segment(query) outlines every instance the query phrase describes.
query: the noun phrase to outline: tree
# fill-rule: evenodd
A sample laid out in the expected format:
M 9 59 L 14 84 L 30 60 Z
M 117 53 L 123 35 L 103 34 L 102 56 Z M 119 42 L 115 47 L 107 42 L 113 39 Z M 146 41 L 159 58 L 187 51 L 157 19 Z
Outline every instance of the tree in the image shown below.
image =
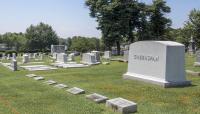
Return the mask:
M 100 29 L 102 33 L 102 38 L 104 42 L 106 47 L 110 50 L 113 45 L 116 44 L 118 52 L 119 55 L 120 53 L 120 42 L 124 39 L 122 38 L 126 38 L 132 42 L 134 41 L 133 31 L 136 27 L 139 21 L 139 15 L 140 11 L 138 6 L 138 2 L 134 0 L 87 0 L 86 3 L 90 10 L 90 16 L 97 19 L 98 25 L 98 29 Z
M 197 47 L 200 48 L 200 10 L 193 9 L 190 13 L 189 15 L 189 19 L 185 25 L 184 28 L 184 30 L 188 32 L 187 38 L 188 37 L 190 40 L 190 37 L 193 37 Z
M 153 4 L 150 8 L 150 30 L 152 35 L 152 39 L 155 40 L 165 40 L 163 36 L 166 32 L 166 31 L 171 25 L 171 20 L 165 17 L 166 12 L 167 13 L 170 13 L 170 7 L 166 5 L 166 1 L 162 0 L 154 0 L 153 3 Z
M 39 51 L 44 51 L 50 49 L 50 47 L 53 43 L 55 45 L 59 43 L 57 34 L 56 33 L 52 28 L 50 25 L 42 23 L 41 23 L 37 25 L 36 26 L 32 25 L 28 28 L 27 29 L 25 34 L 28 41 L 27 42 L 27 47 L 30 52 L 30 50 Z

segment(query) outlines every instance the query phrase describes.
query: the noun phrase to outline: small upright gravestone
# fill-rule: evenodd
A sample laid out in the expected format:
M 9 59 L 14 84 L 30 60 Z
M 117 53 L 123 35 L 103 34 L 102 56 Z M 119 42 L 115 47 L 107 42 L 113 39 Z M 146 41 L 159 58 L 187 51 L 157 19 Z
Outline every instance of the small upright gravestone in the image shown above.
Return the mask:
M 12 55 L 12 59 L 15 60 L 16 60 L 16 53 L 13 53 Z
M 124 54 L 123 58 L 124 62 L 128 62 L 129 52 L 129 50 L 126 50 L 125 52 L 124 50 Z
M 111 59 L 111 52 L 109 51 L 105 51 L 104 54 L 103 58 L 107 59 Z
M 200 66 L 200 50 L 199 50 L 197 51 L 196 52 L 196 63 L 195 61 L 194 66 Z
M 188 51 L 190 55 L 196 54 L 195 53 L 195 43 L 193 39 L 193 37 L 191 37 L 191 40 L 189 42 Z
M 13 71 L 17 71 L 17 60 L 13 59 L 11 65 L 11 67 Z
M 24 53 L 22 62 L 24 63 L 28 63 L 29 61 L 29 55 L 25 54 Z
M 2 55 L 2 59 L 6 59 L 6 56 L 4 52 Z
M 10 60 L 10 54 L 7 54 L 7 60 Z
M 128 70 L 126 74 L 124 74 L 124 79 L 132 79 L 139 80 L 151 83 L 160 85 L 164 87 L 182 86 L 186 86 L 191 84 L 191 82 L 186 80 L 185 74 L 185 70 L 184 66 L 185 62 L 185 46 L 182 44 L 176 42 L 168 41 L 140 41 L 142 42 L 138 42 L 131 44 L 129 52 L 129 57 Z

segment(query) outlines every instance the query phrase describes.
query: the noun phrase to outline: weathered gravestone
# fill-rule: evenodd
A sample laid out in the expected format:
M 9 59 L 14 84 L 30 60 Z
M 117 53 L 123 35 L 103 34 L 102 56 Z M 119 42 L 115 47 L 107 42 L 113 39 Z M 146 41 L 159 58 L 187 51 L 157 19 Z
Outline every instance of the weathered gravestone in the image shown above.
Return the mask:
M 142 42 L 138 42 L 131 44 L 129 52 L 129 57 L 128 70 L 126 74 L 124 74 L 124 79 L 132 79 L 139 80 L 155 84 L 162 85 L 163 87 L 182 86 L 191 85 L 190 81 L 187 81 L 185 75 L 185 70 L 184 66 L 185 60 L 185 49 L 184 45 L 176 42 L 168 41 L 140 41 Z
M 109 51 L 105 51 L 104 54 L 103 58 L 107 59 L 111 59 L 111 52 Z
M 116 99 L 107 100 L 106 103 L 106 107 L 109 107 L 113 109 L 113 110 L 118 112 L 122 114 L 128 114 L 132 113 L 137 112 L 137 104 L 131 101 L 125 100 L 127 99 L 119 98 L 114 98 Z
M 57 61 L 55 62 L 66 63 L 67 61 L 67 54 L 63 53 L 59 53 L 58 55 L 57 53 Z
M 44 83 L 50 85 L 56 84 L 58 82 L 51 80 L 47 80 L 49 81 L 45 81 Z
M 4 52 L 2 55 L 2 59 L 6 59 L 6 56 Z
M 195 61 L 194 66 L 200 66 L 200 50 L 199 50 L 197 51 L 196 52 L 196 63 Z

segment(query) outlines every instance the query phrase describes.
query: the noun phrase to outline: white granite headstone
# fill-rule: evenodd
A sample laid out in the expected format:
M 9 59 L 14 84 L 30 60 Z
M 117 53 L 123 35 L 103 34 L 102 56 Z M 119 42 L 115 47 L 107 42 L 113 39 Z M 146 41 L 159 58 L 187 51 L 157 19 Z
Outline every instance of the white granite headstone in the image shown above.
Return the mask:
M 91 65 L 95 64 L 99 64 L 101 62 L 97 62 L 95 58 L 95 55 L 92 53 L 84 53 L 82 56 L 82 62 L 81 60 L 82 63 Z
M 162 85 L 163 87 L 182 86 L 191 85 L 190 81 L 186 80 L 184 64 L 185 66 L 185 46 L 182 44 L 176 42 L 168 41 L 140 41 L 142 42 L 138 42 L 131 44 L 129 52 L 129 57 L 128 70 L 126 74 L 124 74 L 124 78 L 127 79 L 132 79 L 139 80 L 155 84 Z
M 25 54 L 24 53 L 22 62 L 24 63 L 28 63 L 29 61 L 29 55 Z

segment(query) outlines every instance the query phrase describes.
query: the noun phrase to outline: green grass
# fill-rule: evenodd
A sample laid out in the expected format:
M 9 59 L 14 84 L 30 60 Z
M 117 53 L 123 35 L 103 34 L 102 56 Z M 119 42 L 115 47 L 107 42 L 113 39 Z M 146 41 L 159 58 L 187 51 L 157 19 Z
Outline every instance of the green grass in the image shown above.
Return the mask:
M 122 97 L 126 99 L 134 101 L 138 104 L 138 114 L 200 114 L 200 77 L 193 77 L 188 75 L 187 78 L 192 81 L 192 86 L 188 87 L 180 88 L 171 88 L 165 89 L 161 87 L 154 85 L 146 83 L 130 80 L 123 80 L 122 75 L 126 72 L 127 68 L 127 63 L 115 62 L 111 62 L 111 65 L 101 65 L 93 66 L 88 68 L 66 69 L 61 69 L 49 71 L 44 71 L 30 72 L 23 70 L 13 72 L 1 66 L 0 67 L 0 114 L 112 114 L 116 113 L 110 109 L 105 107 L 105 104 L 96 104 L 86 99 L 85 100 L 85 95 L 80 95 L 76 96 L 70 94 L 64 90 L 57 89 L 51 86 L 46 85 L 42 83 L 44 81 L 36 81 L 30 78 L 25 77 L 26 74 L 32 73 L 37 74 L 43 76 L 47 79 L 51 79 L 68 85 L 68 86 L 72 87 L 76 86 L 86 90 L 86 94 L 89 94 L 95 92 L 102 94 L 110 98 Z M 193 68 L 193 63 L 195 58 L 190 56 L 186 56 L 186 69 L 190 69 L 200 71 L 200 68 Z M 48 64 L 50 60 L 46 60 L 46 64 Z M 78 57 L 77 60 L 81 60 Z

